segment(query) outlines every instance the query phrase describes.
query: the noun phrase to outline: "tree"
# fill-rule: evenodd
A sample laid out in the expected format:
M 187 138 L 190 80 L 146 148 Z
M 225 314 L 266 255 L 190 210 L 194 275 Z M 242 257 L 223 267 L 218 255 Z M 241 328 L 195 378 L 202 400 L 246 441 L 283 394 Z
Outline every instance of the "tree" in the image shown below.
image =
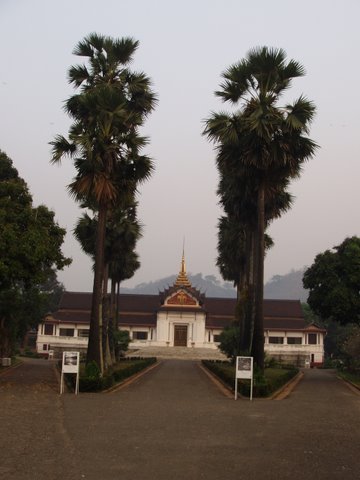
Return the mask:
M 353 325 L 350 332 L 345 340 L 342 345 L 342 352 L 344 356 L 347 363 L 351 370 L 358 372 L 360 371 L 360 327 L 357 325 Z
M 61 253 L 61 248 L 66 232 L 54 221 L 54 213 L 43 205 L 34 208 L 32 201 L 32 197 L 24 180 L 20 178 L 10 159 L 5 153 L 0 151 L 0 223 L 1 227 L 0 248 L 0 356 L 9 356 L 13 349 L 15 340 L 23 337 L 30 326 L 35 327 L 49 308 L 49 298 L 53 289 L 49 286 L 49 282 L 53 282 L 56 269 L 62 269 L 72 261 Z
M 323 319 L 332 319 L 344 325 L 350 323 L 355 323 L 360 324 L 360 237 L 353 236 L 345 239 L 341 244 L 316 256 L 314 262 L 305 272 L 303 278 L 303 282 L 304 288 L 309 289 L 308 303 L 314 312 Z
M 106 226 L 108 214 L 126 192 L 132 199 L 140 182 L 146 180 L 151 174 L 153 168 L 151 160 L 139 152 L 146 145 L 147 139 L 139 135 L 138 130 L 147 116 L 154 109 L 156 99 L 151 87 L 149 78 L 142 73 L 131 72 L 128 67 L 138 46 L 138 42 L 130 38 L 114 39 L 92 33 L 77 45 L 73 54 L 87 58 L 88 65 L 72 66 L 69 71 L 69 81 L 81 92 L 70 97 L 66 103 L 66 110 L 73 120 L 68 139 L 58 135 L 53 142 L 53 162 L 58 162 L 66 155 L 72 156 L 77 173 L 74 180 L 69 186 L 70 193 L 79 201 L 95 207 L 98 214 L 94 271 L 94 278 L 87 362 L 96 361 L 103 371 L 101 333 L 102 311 L 102 296 L 105 264 L 104 257 Z
M 286 89 L 290 87 L 292 79 L 304 75 L 303 66 L 291 59 L 287 64 L 284 50 L 262 47 L 251 50 L 245 59 L 231 66 L 223 75 L 224 80 L 217 94 L 223 100 L 240 106 L 239 111 L 232 115 L 224 113 L 214 114 L 206 122 L 205 134 L 217 144 L 219 169 L 222 176 L 243 178 L 243 188 L 248 190 L 251 183 L 251 195 L 245 195 L 244 199 L 255 198 L 256 211 L 254 237 L 254 329 L 252 353 L 261 370 L 264 366 L 263 295 L 266 216 L 266 202 L 271 198 L 276 198 L 288 183 L 289 179 L 299 175 L 302 163 L 314 154 L 316 146 L 306 135 L 315 111 L 314 105 L 301 95 L 293 104 L 279 105 L 279 100 Z

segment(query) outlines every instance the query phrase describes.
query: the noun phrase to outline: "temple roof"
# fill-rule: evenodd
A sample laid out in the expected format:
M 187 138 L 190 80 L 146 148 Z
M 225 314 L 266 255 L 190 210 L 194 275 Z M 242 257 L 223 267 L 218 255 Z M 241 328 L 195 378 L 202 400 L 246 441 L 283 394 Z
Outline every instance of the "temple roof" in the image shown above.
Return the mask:
M 159 295 L 125 294 L 120 294 L 120 325 L 147 326 L 156 327 L 156 319 L 157 313 L 160 309 L 177 310 L 182 306 L 163 306 L 161 299 L 165 292 Z M 283 329 L 301 331 L 323 331 L 315 325 L 307 325 L 302 313 L 300 301 L 290 300 L 274 300 L 264 299 L 264 330 L 276 330 Z M 59 306 L 59 310 L 46 317 L 46 321 L 64 323 L 81 323 L 85 324 L 90 321 L 91 293 L 69 292 L 64 292 Z M 200 300 L 200 307 L 206 314 L 206 328 L 223 328 L 231 323 L 235 318 L 236 299 L 207 297 L 201 293 Z M 191 287 L 180 287 L 180 289 L 193 295 L 195 288 Z M 188 311 L 199 311 L 199 307 L 188 306 Z M 169 290 L 174 293 L 178 287 L 171 286 Z

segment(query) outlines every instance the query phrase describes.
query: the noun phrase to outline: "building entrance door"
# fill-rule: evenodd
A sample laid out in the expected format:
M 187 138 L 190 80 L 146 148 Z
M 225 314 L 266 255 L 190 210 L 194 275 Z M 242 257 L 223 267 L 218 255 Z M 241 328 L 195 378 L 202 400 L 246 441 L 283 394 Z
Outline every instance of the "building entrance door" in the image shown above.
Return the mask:
M 175 325 L 174 328 L 174 346 L 187 346 L 187 325 Z

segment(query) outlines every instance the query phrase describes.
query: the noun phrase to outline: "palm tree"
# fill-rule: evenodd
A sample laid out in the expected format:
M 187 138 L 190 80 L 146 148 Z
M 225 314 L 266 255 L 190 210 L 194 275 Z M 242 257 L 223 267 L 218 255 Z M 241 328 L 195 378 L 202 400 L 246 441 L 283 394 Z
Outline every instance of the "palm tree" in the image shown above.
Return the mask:
M 253 194 L 256 200 L 255 259 L 255 309 L 253 347 L 252 353 L 258 366 L 263 370 L 264 360 L 263 304 L 263 291 L 266 217 L 265 210 L 267 197 L 272 190 L 275 197 L 283 190 L 281 186 L 291 178 L 298 175 L 304 161 L 312 157 L 316 148 L 315 143 L 307 137 L 309 125 L 315 113 L 315 106 L 302 96 L 292 104 L 280 106 L 279 101 L 285 90 L 290 87 L 292 79 L 304 75 L 303 66 L 291 59 L 287 64 L 284 50 L 262 47 L 251 50 L 245 59 L 229 68 L 223 75 L 224 81 L 221 85 L 221 90 L 215 93 L 224 101 L 228 101 L 239 106 L 240 110 L 234 116 L 225 113 L 215 114 L 206 122 L 205 134 L 218 144 L 221 155 L 228 149 L 233 152 L 237 150 L 237 156 L 219 155 L 221 163 L 225 161 L 223 169 L 226 175 L 235 175 L 240 170 L 246 170 L 248 176 L 253 178 Z
M 77 45 L 73 54 L 87 58 L 88 65 L 72 66 L 69 71 L 69 81 L 81 92 L 70 97 L 66 103 L 66 111 L 73 120 L 68 138 L 58 135 L 52 143 L 53 149 L 52 162 L 57 163 L 66 155 L 73 157 L 77 175 L 69 187 L 69 191 L 78 201 L 95 205 L 98 213 L 92 304 L 87 362 L 95 360 L 103 371 L 102 358 L 101 324 L 102 318 L 102 285 L 104 277 L 104 257 L 106 225 L 108 213 L 117 203 L 126 190 L 132 197 L 140 180 L 144 182 L 150 175 L 153 167 L 150 159 L 140 154 L 140 150 L 147 143 L 147 139 L 139 135 L 138 130 L 146 117 L 154 108 L 156 99 L 151 89 L 150 80 L 142 73 L 134 73 L 129 70 L 128 66 L 139 43 L 129 38 L 117 40 L 96 34 L 91 34 Z

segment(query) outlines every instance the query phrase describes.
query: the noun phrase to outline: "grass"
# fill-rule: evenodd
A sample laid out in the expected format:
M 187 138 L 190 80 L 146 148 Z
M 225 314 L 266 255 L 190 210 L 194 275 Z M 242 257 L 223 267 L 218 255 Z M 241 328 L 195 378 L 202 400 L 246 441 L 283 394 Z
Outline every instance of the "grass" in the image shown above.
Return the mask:
M 340 377 L 349 382 L 353 384 L 357 387 L 360 388 L 360 374 L 358 373 L 353 373 L 346 371 L 342 370 L 339 370 L 337 373 L 339 377 Z

